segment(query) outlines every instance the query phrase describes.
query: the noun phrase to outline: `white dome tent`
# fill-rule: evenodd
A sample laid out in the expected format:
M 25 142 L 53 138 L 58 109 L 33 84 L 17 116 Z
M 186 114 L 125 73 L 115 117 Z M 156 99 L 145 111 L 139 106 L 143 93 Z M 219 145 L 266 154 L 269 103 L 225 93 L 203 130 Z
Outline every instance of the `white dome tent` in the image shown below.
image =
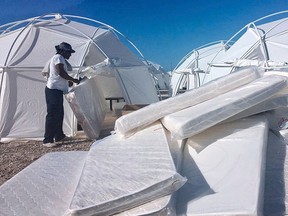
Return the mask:
M 246 25 L 231 38 L 228 42 L 237 39 L 226 53 L 220 57 L 217 57 L 218 62 L 214 61 L 211 65 L 211 73 L 216 73 L 221 70 L 224 76 L 225 75 L 240 67 L 253 66 L 258 66 L 264 68 L 265 70 L 282 69 L 287 68 L 288 56 L 288 16 L 287 18 L 288 11 L 284 11 L 275 13 L 256 20 Z
M 265 70 L 282 69 L 282 70 L 287 68 L 288 56 L 288 37 L 287 33 L 288 27 L 288 19 L 287 15 L 288 11 L 281 11 L 258 19 L 250 23 L 245 26 L 224 43 L 220 41 L 207 44 L 191 51 L 180 61 L 173 71 L 171 82 L 174 96 L 183 90 L 188 90 L 200 86 L 209 81 L 228 74 L 240 67 L 253 66 L 258 66 L 264 68 Z
M 216 42 L 209 43 L 195 49 L 190 52 L 179 62 L 175 68 L 172 73 L 171 84 L 172 91 L 174 96 L 184 91 L 198 87 L 211 80 L 215 77 L 215 74 L 209 73 L 210 67 L 210 63 L 217 60 L 217 58 L 223 55 L 230 46 L 229 43 L 225 43 L 225 41 L 214 41 Z
M 148 67 L 140 60 L 137 55 L 144 57 L 132 42 L 131 42 L 122 34 L 110 26 L 101 22 L 87 18 L 70 15 L 51 14 L 6 24 L 0 27 L 0 102 L 0 140 L 15 138 L 42 138 L 44 133 L 44 122 L 46 111 L 46 107 L 44 94 L 45 82 L 41 72 L 45 64 L 55 53 L 55 45 L 64 41 L 70 43 L 75 51 L 69 60 L 73 68 L 72 75 L 78 76 L 81 71 L 89 66 L 100 64 L 104 62 L 109 62 L 109 65 L 97 77 L 97 85 L 99 85 L 104 97 L 123 97 L 127 104 L 148 104 L 159 100 Z M 65 103 L 64 132 L 68 135 L 74 135 L 77 129 L 77 123 L 73 113 L 67 103 Z M 107 106 L 104 99 L 105 104 L 99 104 L 99 106 Z M 135 52 L 132 52 L 128 46 L 132 47 Z
M 166 72 L 162 66 L 158 64 L 148 60 L 149 61 L 143 61 L 147 66 L 148 64 L 151 73 L 154 80 L 156 89 L 157 89 L 160 100 L 162 100 L 168 97 L 171 91 L 170 84 L 170 76 L 168 72 Z

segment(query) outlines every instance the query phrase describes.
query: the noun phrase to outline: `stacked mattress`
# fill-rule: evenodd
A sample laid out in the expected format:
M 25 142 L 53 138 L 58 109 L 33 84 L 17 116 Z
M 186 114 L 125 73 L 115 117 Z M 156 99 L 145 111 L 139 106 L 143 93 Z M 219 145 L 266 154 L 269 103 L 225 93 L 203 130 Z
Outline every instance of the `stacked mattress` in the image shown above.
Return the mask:
M 177 215 L 256 215 L 261 214 L 263 206 L 264 180 L 266 155 L 266 149 L 268 133 L 268 122 L 264 115 L 242 119 L 241 120 L 219 125 L 210 128 L 204 132 L 189 138 L 186 144 L 181 174 L 187 177 L 187 183 L 179 190 L 177 204 Z
M 89 152 L 59 153 L 47 154 L 0 187 L 0 215 L 32 215 L 119 215 L 123 216 L 138 215 L 256 215 L 285 212 L 285 209 L 276 210 L 280 200 L 284 203 L 281 207 L 285 208 L 285 199 L 278 194 L 268 190 L 277 186 L 272 177 L 276 171 L 284 172 L 279 164 L 286 160 L 283 154 L 280 158 L 281 162 L 273 159 L 271 167 L 267 166 L 266 179 L 270 182 L 265 181 L 266 146 L 271 149 L 271 143 L 281 143 L 277 146 L 283 146 L 285 135 L 274 132 L 275 138 L 268 132 L 273 120 L 280 122 L 285 112 L 276 112 L 281 109 L 287 110 L 287 77 L 273 74 L 265 75 L 253 67 L 238 71 L 208 83 L 203 86 L 180 95 L 150 105 L 118 118 L 115 124 L 115 134 L 93 143 Z M 93 125 L 101 122 L 101 115 L 91 119 L 92 114 L 83 104 L 90 99 L 80 96 L 83 94 L 90 95 L 87 83 L 67 96 L 78 120 L 82 121 L 84 131 L 91 137 L 97 137 L 100 129 Z M 97 98 L 91 105 L 95 108 Z M 276 182 L 283 189 L 283 184 Z
M 174 160 L 171 154 L 169 144 L 166 139 L 165 128 L 158 122 L 138 133 L 134 136 L 124 140 L 116 134 L 95 142 L 88 152 L 62 152 L 46 154 L 0 187 L 0 208 L 1 216 L 19 215 L 50 215 L 116 215 L 155 215 L 162 214 L 167 215 L 175 213 L 175 202 L 172 194 L 182 186 L 187 180 L 177 172 L 174 162 L 176 158 L 174 153 Z

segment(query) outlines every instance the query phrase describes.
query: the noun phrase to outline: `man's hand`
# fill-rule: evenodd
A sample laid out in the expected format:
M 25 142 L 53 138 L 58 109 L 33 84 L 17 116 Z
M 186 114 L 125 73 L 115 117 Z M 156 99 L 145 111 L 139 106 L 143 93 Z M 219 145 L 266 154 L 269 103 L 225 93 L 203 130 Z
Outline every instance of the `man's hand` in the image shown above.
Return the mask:
M 73 82 L 77 84 L 77 86 L 80 82 L 81 81 L 77 79 L 73 79 Z

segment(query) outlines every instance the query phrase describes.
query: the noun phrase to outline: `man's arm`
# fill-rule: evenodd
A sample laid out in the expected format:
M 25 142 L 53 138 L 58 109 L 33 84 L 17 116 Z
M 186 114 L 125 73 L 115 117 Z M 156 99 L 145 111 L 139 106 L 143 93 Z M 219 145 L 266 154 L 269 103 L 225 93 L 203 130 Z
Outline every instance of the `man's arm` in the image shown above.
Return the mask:
M 60 63 L 56 65 L 55 66 L 57 71 L 61 77 L 69 81 L 71 81 L 78 84 L 81 82 L 77 79 L 75 79 L 67 74 L 67 73 L 64 69 L 64 65 Z

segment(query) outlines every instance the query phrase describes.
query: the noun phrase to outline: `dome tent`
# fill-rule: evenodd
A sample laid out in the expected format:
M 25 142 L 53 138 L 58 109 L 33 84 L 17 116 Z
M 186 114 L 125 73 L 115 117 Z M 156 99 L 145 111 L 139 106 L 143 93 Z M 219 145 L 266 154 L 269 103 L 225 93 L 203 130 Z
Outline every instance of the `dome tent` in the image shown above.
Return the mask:
M 193 50 L 184 57 L 178 64 L 173 71 L 171 82 L 173 90 L 173 96 L 178 94 L 178 89 L 191 89 L 200 86 L 207 82 L 228 74 L 240 67 L 253 66 L 258 66 L 268 70 L 287 68 L 288 57 L 287 40 L 288 19 L 287 15 L 288 11 L 281 11 L 258 19 L 246 25 L 229 39 L 224 43 L 214 42 Z
M 209 71 L 210 67 L 210 63 L 217 60 L 216 55 L 219 59 L 219 56 L 223 55 L 230 46 L 230 44 L 226 44 L 225 41 L 214 41 L 216 42 L 209 43 L 194 49 L 181 59 L 180 61 L 172 72 L 171 82 L 171 86 L 173 94 L 173 96 L 177 95 L 182 90 L 187 90 L 198 87 L 209 81 L 213 78 L 214 74 L 210 74 Z
M 128 104 L 147 104 L 158 101 L 157 93 L 148 68 L 137 56 L 137 55 L 128 48 L 128 44 L 132 45 L 139 55 L 143 57 L 136 47 L 118 31 L 106 24 L 87 18 L 69 15 L 49 14 L 7 24 L 0 26 L 0 102 L 0 138 L 42 138 L 44 133 L 44 122 L 46 111 L 44 88 L 46 82 L 41 73 L 42 70 L 47 61 L 55 54 L 55 45 L 64 41 L 70 43 L 76 52 L 68 59 L 73 68 L 72 75 L 78 76 L 82 69 L 92 65 L 96 65 L 107 60 L 111 61 L 115 60 L 118 64 L 111 64 L 105 70 L 108 75 L 103 74 L 97 76 L 98 82 L 104 97 L 123 97 Z M 75 134 L 77 126 L 75 117 L 67 102 L 65 102 L 64 132 L 68 135 Z M 126 39 L 121 41 L 122 38 Z
M 220 57 L 217 57 L 217 61 L 215 61 L 211 64 L 210 73 L 217 73 L 222 70 L 221 76 L 225 75 L 240 67 L 257 66 L 266 70 L 283 69 L 287 68 L 288 56 L 287 40 L 288 18 L 287 16 L 288 12 L 287 10 L 271 14 L 256 20 L 248 24 L 231 37 L 228 42 L 233 40 L 235 41 L 226 53 Z

